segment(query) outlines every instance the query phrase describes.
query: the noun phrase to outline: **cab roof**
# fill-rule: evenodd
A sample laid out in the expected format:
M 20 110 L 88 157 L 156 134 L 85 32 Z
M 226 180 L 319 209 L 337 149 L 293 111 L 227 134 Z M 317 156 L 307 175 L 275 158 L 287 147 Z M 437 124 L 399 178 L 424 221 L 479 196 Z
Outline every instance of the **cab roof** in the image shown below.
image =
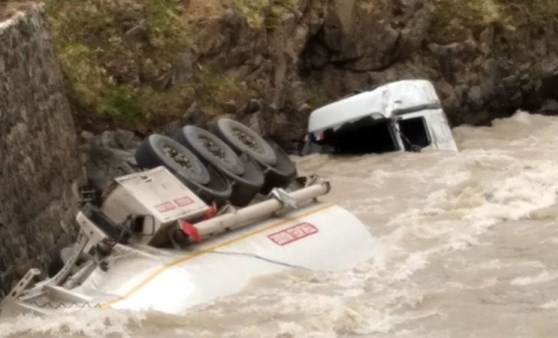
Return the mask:
M 394 82 L 378 87 L 373 90 L 360 93 L 329 104 L 314 111 L 310 114 L 308 132 L 313 133 L 320 132 L 330 128 L 336 129 L 349 122 L 353 122 L 366 117 L 371 117 L 374 119 L 386 119 L 396 115 L 400 115 L 411 112 L 423 109 L 433 109 L 441 107 L 440 101 L 432 84 L 427 80 L 415 79 L 417 80 L 406 80 Z

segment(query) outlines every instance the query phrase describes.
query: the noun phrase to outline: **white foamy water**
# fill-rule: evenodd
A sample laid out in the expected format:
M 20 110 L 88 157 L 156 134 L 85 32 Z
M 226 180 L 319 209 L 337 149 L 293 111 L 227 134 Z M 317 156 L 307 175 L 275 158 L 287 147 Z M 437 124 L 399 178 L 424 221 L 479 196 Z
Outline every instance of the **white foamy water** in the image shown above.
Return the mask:
M 0 326 L 0 336 L 38 336 L 249 337 L 337 337 L 352 336 L 377 337 L 558 337 L 558 118 L 519 113 L 511 118 L 495 121 L 493 127 L 460 127 L 453 130 L 461 152 L 457 153 L 432 152 L 344 157 L 317 155 L 297 159 L 301 173 L 318 173 L 332 182 L 333 192 L 324 199 L 344 206 L 355 213 L 378 239 L 373 258 L 341 273 L 314 273 L 296 270 L 255 280 L 242 292 L 192 309 L 180 316 L 152 313 L 138 313 L 94 309 L 71 315 L 41 318 L 28 316 Z

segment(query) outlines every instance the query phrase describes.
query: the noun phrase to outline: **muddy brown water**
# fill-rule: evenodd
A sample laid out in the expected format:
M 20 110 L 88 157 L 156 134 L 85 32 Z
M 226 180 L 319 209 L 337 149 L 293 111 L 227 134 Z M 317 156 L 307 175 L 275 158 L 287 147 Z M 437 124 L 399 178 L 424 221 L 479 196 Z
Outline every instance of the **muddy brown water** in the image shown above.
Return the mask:
M 313 273 L 295 270 L 254 280 L 244 291 L 189 310 L 180 317 L 150 312 L 139 313 L 92 309 L 73 314 L 46 317 L 24 316 L 10 323 L 0 324 L 0 336 L 96 336 L 189 337 L 542 337 L 558 337 L 558 118 L 518 113 L 510 118 L 496 121 L 492 127 L 460 127 L 453 130 L 460 153 L 431 152 L 343 157 L 316 155 L 296 159 L 302 173 L 316 173 L 332 181 L 333 191 L 325 199 L 343 206 L 355 213 L 378 239 L 373 258 L 341 273 Z

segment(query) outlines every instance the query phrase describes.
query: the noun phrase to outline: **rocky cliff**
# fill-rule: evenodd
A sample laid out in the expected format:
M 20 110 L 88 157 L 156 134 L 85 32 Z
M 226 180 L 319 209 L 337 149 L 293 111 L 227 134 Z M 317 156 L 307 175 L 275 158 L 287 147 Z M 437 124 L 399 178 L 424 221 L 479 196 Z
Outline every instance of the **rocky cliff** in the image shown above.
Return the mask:
M 285 139 L 292 139 L 302 133 L 310 108 L 354 91 L 396 79 L 421 77 L 434 81 L 453 124 L 468 123 L 485 123 L 496 117 L 508 115 L 518 108 L 538 110 L 546 99 L 555 99 L 558 95 L 553 84 L 556 80 L 558 44 L 554 38 L 558 29 L 558 3 L 552 0 L 257 0 L 85 0 L 78 2 L 67 0 L 49 0 L 49 20 L 58 49 L 58 54 L 72 94 L 72 102 L 81 127 L 98 130 L 114 125 L 145 132 L 165 125 L 171 121 L 205 123 L 222 114 L 233 114 L 270 134 Z
M 62 77 L 40 7 L 34 6 L 4 21 L 0 21 L 0 136 L 0 246 L 0 297 L 31 267 L 45 268 L 53 253 L 73 240 L 75 233 L 73 222 L 77 205 L 77 186 L 82 173 L 77 147 L 75 130 L 68 101 L 66 97 Z

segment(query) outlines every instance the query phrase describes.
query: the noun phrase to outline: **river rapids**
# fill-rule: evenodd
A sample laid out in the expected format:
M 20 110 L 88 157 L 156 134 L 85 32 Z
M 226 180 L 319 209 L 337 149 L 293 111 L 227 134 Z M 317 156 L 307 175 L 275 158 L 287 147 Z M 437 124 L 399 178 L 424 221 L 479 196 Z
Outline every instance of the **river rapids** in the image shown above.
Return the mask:
M 355 266 L 352 270 L 336 273 L 319 273 L 295 270 L 254 280 L 244 291 L 192 309 L 180 316 L 149 312 L 140 313 L 112 310 L 87 309 L 75 314 L 51 317 L 23 316 L 10 323 L 0 324 L 0 336 L 171 337 L 519 337 L 556 337 L 558 333 L 558 257 L 558 126 L 558 117 L 540 116 L 519 112 L 510 118 L 495 121 L 491 127 L 457 127 L 453 131 L 460 153 L 432 152 L 353 156 L 314 155 L 295 159 L 302 174 L 316 173 L 332 182 L 333 191 L 323 199 L 343 206 L 357 215 L 377 239 L 372 258 Z

